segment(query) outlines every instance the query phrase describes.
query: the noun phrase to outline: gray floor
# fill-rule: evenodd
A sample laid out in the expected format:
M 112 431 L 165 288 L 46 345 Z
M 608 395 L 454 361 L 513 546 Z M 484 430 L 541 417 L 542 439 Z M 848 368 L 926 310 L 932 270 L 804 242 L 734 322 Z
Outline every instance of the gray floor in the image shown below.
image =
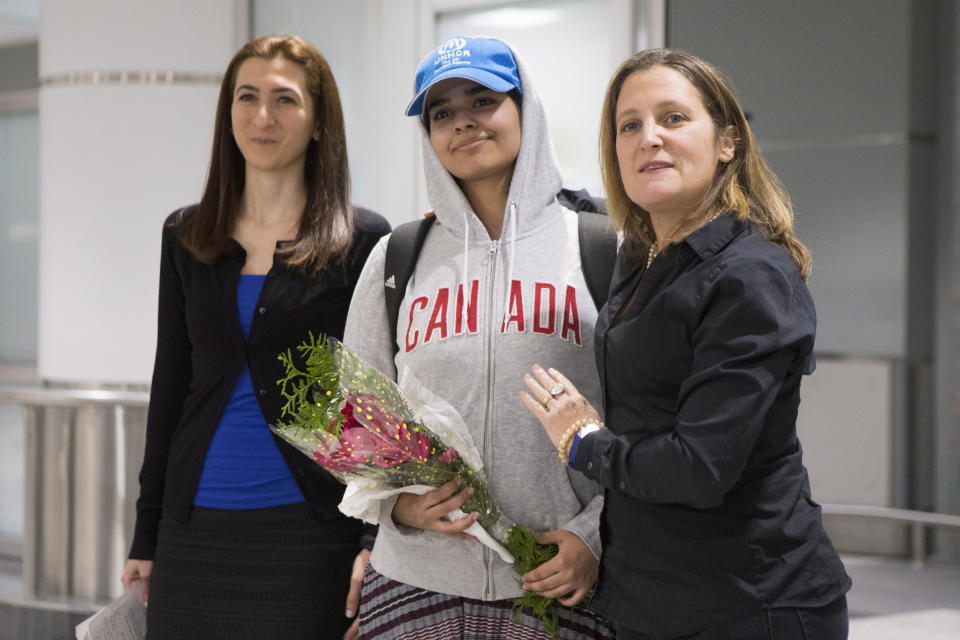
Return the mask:
M 854 580 L 854 587 L 848 595 L 848 604 L 851 616 L 850 640 L 960 640 L 960 565 L 928 563 L 919 569 L 914 569 L 909 562 L 877 557 L 843 556 L 848 572 Z
M 943 564 L 929 563 L 918 569 L 913 568 L 909 562 L 888 558 L 846 555 L 843 560 L 855 584 L 848 597 L 851 620 L 850 640 L 960 640 L 960 564 Z M 74 611 L 37 610 L 26 613 L 22 596 L 18 564 L 0 561 L 0 640 L 67 640 L 72 628 L 83 616 Z
M 845 555 L 844 561 L 855 585 L 846 598 L 850 608 L 850 640 L 960 640 L 960 564 L 944 564 L 928 563 L 917 570 L 907 561 L 871 556 L 857 556 Z M 72 627 L 81 617 L 75 612 L 42 611 L 25 615 L 17 564 L 0 560 L 0 639 L 35 640 L 67 638 Z

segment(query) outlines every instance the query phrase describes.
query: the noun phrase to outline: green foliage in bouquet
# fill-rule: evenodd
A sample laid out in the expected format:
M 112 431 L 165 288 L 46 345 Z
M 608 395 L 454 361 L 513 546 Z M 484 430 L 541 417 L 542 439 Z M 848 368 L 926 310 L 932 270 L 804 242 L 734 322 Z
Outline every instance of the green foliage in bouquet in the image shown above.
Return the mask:
M 526 527 L 518 525 L 511 529 L 504 544 L 515 557 L 514 567 L 517 573 L 521 575 L 533 570 L 554 557 L 558 552 L 558 547 L 552 544 L 544 545 L 537 542 L 533 531 Z M 530 609 L 539 619 L 543 621 L 546 629 L 553 637 L 557 637 L 558 627 L 557 602 L 553 599 L 547 598 L 531 591 L 525 591 L 513 602 L 513 616 L 515 623 L 523 609 Z
M 306 356 L 306 371 L 300 371 L 290 350 L 278 356 L 285 368 L 285 377 L 278 381 L 285 403 L 282 408 L 281 416 L 289 416 L 289 422 L 280 422 L 280 426 L 289 429 L 302 429 L 309 432 L 323 431 L 340 438 L 344 416 L 339 413 L 342 400 L 339 389 L 339 374 L 334 365 L 334 353 L 330 350 L 327 337 L 323 336 L 318 340 L 311 332 L 307 341 L 298 346 L 297 350 Z

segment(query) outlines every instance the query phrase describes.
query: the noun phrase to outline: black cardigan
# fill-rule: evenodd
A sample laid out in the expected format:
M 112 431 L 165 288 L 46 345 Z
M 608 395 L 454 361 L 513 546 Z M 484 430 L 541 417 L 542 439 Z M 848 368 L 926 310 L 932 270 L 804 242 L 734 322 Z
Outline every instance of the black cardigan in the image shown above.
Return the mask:
M 796 431 L 801 376 L 814 368 L 815 311 L 811 296 L 783 247 L 765 239 L 758 228 L 727 213 L 666 250 L 646 270 L 642 261 L 620 252 L 609 300 L 597 322 L 595 347 L 605 400 L 607 430 L 591 433 L 579 443 L 574 466 L 607 488 L 601 531 L 604 552 L 595 608 L 623 626 L 659 637 L 685 636 L 737 616 L 773 607 L 814 607 L 828 604 L 847 591 L 851 583 L 822 526 L 819 506 L 813 501 Z
M 342 338 L 349 302 L 366 258 L 380 237 L 389 232 L 389 223 L 378 214 L 356 207 L 353 241 L 346 262 L 315 275 L 285 265 L 278 256 L 264 283 L 248 339 L 243 337 L 236 306 L 237 284 L 247 255 L 237 242 L 232 253 L 207 266 L 192 256 L 178 239 L 175 227 L 178 211 L 164 223 L 160 272 L 157 346 L 148 414 L 145 454 L 139 478 L 141 487 L 130 559 L 153 559 L 161 514 L 182 522 L 189 519 L 206 454 L 222 413 L 246 361 L 263 415 L 270 424 L 278 420 L 283 402 L 276 383 L 284 371 L 276 356 L 302 342 L 309 332 Z M 337 507 L 345 487 L 285 441 L 273 436 L 293 476 L 319 521 L 342 518 Z M 361 527 L 357 520 L 358 542 Z

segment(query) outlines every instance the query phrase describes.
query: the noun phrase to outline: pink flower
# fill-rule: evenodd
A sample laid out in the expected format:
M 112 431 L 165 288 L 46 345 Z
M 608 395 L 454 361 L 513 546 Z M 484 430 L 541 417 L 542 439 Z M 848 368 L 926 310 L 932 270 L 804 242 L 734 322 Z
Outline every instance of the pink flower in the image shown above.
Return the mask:
M 350 403 L 345 403 L 343 408 L 339 411 L 344 418 L 342 430 L 352 429 L 360 426 L 360 424 L 354 417 L 354 412 L 353 407 Z
M 326 445 L 320 444 L 314 451 L 314 460 L 326 469 L 333 471 L 353 471 L 365 465 L 390 468 L 408 460 L 410 456 L 405 453 L 399 443 L 383 437 L 356 423 L 350 428 L 343 431 L 336 446 L 336 450 L 331 453 Z
M 380 407 L 380 400 L 376 395 L 369 393 L 361 394 L 347 394 L 346 399 L 346 406 L 351 407 L 351 418 L 367 429 L 373 432 L 388 438 L 392 438 L 404 424 L 400 417 L 386 412 Z
M 399 447 L 409 458 L 412 458 L 419 462 L 426 462 L 430 457 L 430 450 L 431 448 L 429 438 L 418 430 L 411 430 L 404 423 L 399 430 L 396 436 Z
M 371 457 L 370 463 L 381 468 L 391 468 L 409 460 L 407 456 L 388 454 L 390 453 L 385 453 L 381 454 L 377 454 Z
M 427 462 L 431 456 L 431 442 L 418 425 L 411 427 L 397 416 L 383 410 L 376 395 L 368 393 L 346 395 L 344 406 L 340 411 L 344 418 L 343 428 L 336 450 L 331 453 L 326 446 L 317 447 L 313 458 L 327 469 L 337 471 L 352 471 L 363 465 L 390 468 L 411 460 L 422 463 Z M 457 456 L 456 450 L 448 449 L 446 454 L 449 461 L 455 460 Z
M 339 450 L 357 461 L 367 461 L 376 456 L 384 456 L 401 457 L 397 455 L 400 451 L 398 447 L 392 445 L 389 441 L 366 428 L 358 427 L 344 432 L 341 436 Z
M 449 446 L 439 458 L 440 463 L 447 463 L 447 464 L 455 462 L 459 457 L 459 455 L 455 448 Z
M 324 445 L 320 445 L 313 451 L 313 459 L 322 467 L 330 471 L 341 471 L 348 472 L 353 471 L 360 465 L 350 457 L 345 455 L 339 450 L 329 454 Z

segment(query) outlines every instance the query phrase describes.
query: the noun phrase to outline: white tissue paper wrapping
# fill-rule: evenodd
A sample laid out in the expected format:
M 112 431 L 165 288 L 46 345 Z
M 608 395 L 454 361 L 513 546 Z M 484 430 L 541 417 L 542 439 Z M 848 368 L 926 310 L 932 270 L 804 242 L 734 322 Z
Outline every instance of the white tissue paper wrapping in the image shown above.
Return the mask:
M 409 368 L 405 366 L 400 376 L 399 390 L 416 416 L 447 445 L 454 447 L 466 464 L 482 477 L 482 459 L 462 418 L 454 407 L 422 385 Z M 424 485 L 415 485 L 399 488 L 384 488 L 374 480 L 362 478 L 350 480 L 338 509 L 345 514 L 375 525 L 379 524 L 380 501 L 402 493 L 422 495 L 435 488 Z M 505 562 L 513 563 L 514 557 L 503 545 L 487 533 L 476 521 L 464 531 L 475 537 L 482 543 L 497 553 Z M 458 509 L 446 516 L 451 521 L 467 516 L 464 512 Z

